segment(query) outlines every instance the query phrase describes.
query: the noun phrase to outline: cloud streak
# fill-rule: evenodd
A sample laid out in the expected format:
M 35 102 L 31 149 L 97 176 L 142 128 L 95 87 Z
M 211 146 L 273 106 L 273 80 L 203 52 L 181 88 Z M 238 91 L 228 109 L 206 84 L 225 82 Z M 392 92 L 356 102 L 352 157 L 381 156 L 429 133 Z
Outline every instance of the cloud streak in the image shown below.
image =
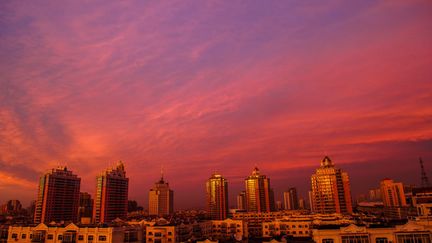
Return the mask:
M 125 161 L 131 181 L 130 196 L 146 205 L 147 190 L 158 178 L 161 165 L 166 169 L 166 176 L 175 191 L 177 208 L 200 207 L 204 204 L 203 183 L 213 171 L 219 171 L 230 180 L 230 193 L 233 197 L 242 187 L 242 180 L 256 163 L 273 179 L 276 190 L 280 191 L 291 185 L 296 185 L 306 194 L 309 177 L 324 153 L 333 155 L 337 164 L 352 173 L 353 182 L 372 174 L 376 183 L 382 177 L 392 177 L 416 184 L 418 176 L 401 176 L 399 168 L 418 169 L 414 163 L 419 155 L 431 162 L 432 156 L 427 146 L 432 138 L 432 93 L 431 73 L 432 55 L 432 5 L 427 1 L 364 1 L 358 4 L 334 0 L 327 4 L 302 2 L 236 3 L 209 2 L 198 4 L 189 1 L 155 2 L 105 2 L 69 3 L 23 4 L 16 2 L 1 3 L 4 10 L 0 17 L 0 130 L 0 174 L 5 178 L 1 185 L 0 202 L 15 196 L 26 202 L 33 199 L 38 177 L 44 171 L 63 162 L 82 178 L 82 191 L 94 192 L 96 174 L 117 160 Z M 390 160 L 401 166 L 370 174 L 371 163 L 380 171 Z M 374 185 L 354 186 L 354 192 L 359 193 Z M 21 194 L 13 194 L 11 188 L 23 189 Z M 190 190 L 190 200 L 181 197 Z

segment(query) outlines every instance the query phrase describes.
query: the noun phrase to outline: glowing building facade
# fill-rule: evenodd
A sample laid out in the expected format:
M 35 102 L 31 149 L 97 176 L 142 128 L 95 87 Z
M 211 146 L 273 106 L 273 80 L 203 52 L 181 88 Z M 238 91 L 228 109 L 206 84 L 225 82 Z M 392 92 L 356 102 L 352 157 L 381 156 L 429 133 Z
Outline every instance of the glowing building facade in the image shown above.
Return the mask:
M 311 177 L 312 193 L 311 192 L 312 211 L 316 213 L 330 214 L 335 213 L 348 214 L 352 213 L 352 203 L 349 179 L 348 174 L 340 169 L 336 168 L 331 160 L 327 155 L 321 162 L 321 165 Z
M 68 221 L 75 222 L 78 220 L 78 213 L 80 189 L 80 178 L 65 167 L 59 167 L 52 170 L 40 177 L 39 184 L 38 198 L 37 199 L 35 208 L 34 221 L 36 223 Z
M 207 209 L 211 219 L 218 220 L 223 220 L 227 218 L 228 210 L 229 210 L 228 203 L 228 184 L 227 180 L 220 175 L 215 173 L 207 180 L 206 185 L 207 205 Z
M 387 178 L 383 180 L 382 180 L 380 184 L 381 198 L 382 196 L 383 203 L 385 207 L 400 207 L 407 206 L 406 199 L 404 191 L 404 187 L 402 183 L 398 182 L 394 182 L 393 180 Z
M 296 188 L 289 188 L 287 192 L 286 190 L 283 194 L 284 202 L 284 209 L 287 210 L 295 210 L 299 209 L 298 201 L 297 192 Z
M 105 223 L 110 222 L 116 218 L 125 219 L 127 215 L 128 203 L 128 184 L 129 180 L 126 176 L 125 168 L 122 162 L 120 161 L 115 168 L 112 168 L 107 170 L 97 177 L 97 182 L 96 193 L 94 201 L 93 215 L 93 219 L 95 223 Z
M 274 202 L 273 193 L 270 187 L 270 179 L 265 176 L 266 175 L 261 175 L 259 170 L 256 166 L 251 175 L 245 179 L 246 199 L 246 208 L 248 212 L 270 212 L 274 207 Z
M 242 210 L 246 210 L 246 193 L 247 192 L 244 191 L 240 192 L 237 196 L 237 209 Z
M 161 176 L 161 179 L 155 183 L 154 187 L 149 191 L 149 215 L 157 215 L 162 216 L 169 215 L 173 213 L 173 205 L 174 195 L 173 191 L 169 187 L 169 183 L 164 181 L 163 176 Z

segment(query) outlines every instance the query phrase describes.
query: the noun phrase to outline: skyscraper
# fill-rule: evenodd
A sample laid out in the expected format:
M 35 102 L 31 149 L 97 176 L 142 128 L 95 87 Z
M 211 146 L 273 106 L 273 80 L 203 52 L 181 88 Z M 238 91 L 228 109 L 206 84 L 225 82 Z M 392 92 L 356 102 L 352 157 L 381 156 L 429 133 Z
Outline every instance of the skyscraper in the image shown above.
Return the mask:
M 162 216 L 169 215 L 173 213 L 173 196 L 174 194 L 172 190 L 170 190 L 168 182 L 165 182 L 162 175 L 160 180 L 159 181 L 155 183 L 154 187 L 149 191 L 149 214 L 152 215 L 157 215 Z
M 321 165 L 311 177 L 312 193 L 312 206 L 313 212 L 326 214 L 337 213 L 347 214 L 352 213 L 352 203 L 349 179 L 348 174 L 340 169 L 336 168 L 331 160 L 327 155 L 321 162 Z
M 256 166 L 252 173 L 253 174 L 249 176 L 245 179 L 246 199 L 246 205 L 247 211 L 252 212 L 270 212 L 274 207 L 274 198 L 271 198 L 273 195 L 272 191 L 270 187 L 270 179 L 265 176 L 266 175 L 261 175 L 259 170 Z
M 65 167 L 59 167 L 54 169 L 53 169 L 40 177 L 38 196 L 35 208 L 34 221 L 36 223 L 68 221 L 76 222 L 78 219 L 79 195 L 80 191 L 80 181 L 82 180 L 75 175 Z
M 382 199 L 385 207 L 400 207 L 407 206 L 406 200 L 404 192 L 404 187 L 402 183 L 398 182 L 394 182 L 393 180 L 387 178 L 383 180 L 382 180 L 380 184 L 381 194 Z
M 292 187 L 293 188 L 289 188 L 287 192 L 286 190 L 283 194 L 284 202 L 284 208 L 287 210 L 295 210 L 299 209 L 298 202 L 298 200 L 296 188 Z
M 220 220 L 226 219 L 227 217 L 229 207 L 228 206 L 228 181 L 219 174 L 214 173 L 207 181 L 206 184 L 207 208 L 209 214 L 211 219 Z
M 246 210 L 246 193 L 247 192 L 244 191 L 240 192 L 237 196 L 237 209 L 244 210 Z
M 126 176 L 126 174 L 123 163 L 119 161 L 116 167 L 108 169 L 104 172 L 97 176 L 97 182 L 96 193 L 94 201 L 93 216 L 93 220 L 97 223 L 103 223 L 110 222 L 117 218 L 126 218 L 127 214 L 128 204 L 128 184 L 129 180 Z

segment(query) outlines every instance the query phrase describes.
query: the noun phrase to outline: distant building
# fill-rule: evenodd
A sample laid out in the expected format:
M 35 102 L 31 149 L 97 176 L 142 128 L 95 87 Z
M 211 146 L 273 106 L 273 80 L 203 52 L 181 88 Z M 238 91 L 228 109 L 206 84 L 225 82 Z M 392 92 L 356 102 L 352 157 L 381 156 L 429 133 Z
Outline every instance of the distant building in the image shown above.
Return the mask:
M 91 222 L 92 215 L 94 202 L 89 193 L 85 192 L 81 192 L 80 194 L 79 201 L 79 211 L 78 209 L 79 222 Z
M 298 201 L 297 192 L 296 188 L 292 187 L 293 188 L 289 188 L 287 192 L 286 190 L 283 194 L 284 200 L 284 206 L 285 210 L 295 210 L 299 209 Z
M 228 184 L 227 180 L 220 175 L 215 173 L 207 180 L 206 185 L 207 209 L 211 219 L 220 220 L 226 219 L 228 214 L 229 207 L 228 206 Z
M 242 210 L 246 210 L 246 193 L 247 192 L 244 191 L 240 192 L 237 196 L 237 209 Z
M 382 201 L 381 190 L 380 188 L 375 188 L 377 189 L 373 189 L 369 190 L 368 197 L 369 201 Z
M 21 209 L 22 211 L 22 206 L 19 200 L 9 200 L 4 204 L 0 206 L 0 213 L 15 213 L 20 211 Z
M 93 218 L 94 222 L 99 223 L 105 223 L 110 222 L 117 218 L 125 219 L 127 215 L 128 205 L 128 184 L 129 180 L 126 176 L 125 168 L 122 162 L 120 161 L 115 168 L 108 169 L 97 177 L 97 185 L 95 199 L 94 198 Z
M 385 207 L 400 207 L 407 206 L 406 200 L 404 192 L 404 187 L 402 183 L 398 182 L 394 182 L 393 180 L 387 178 L 383 180 L 382 180 L 380 184 L 381 193 L 383 202 Z
M 311 177 L 312 193 L 312 204 L 313 212 L 326 214 L 337 213 L 348 214 L 352 213 L 352 202 L 349 179 L 348 174 L 340 169 L 335 167 L 329 156 L 325 156 L 321 163 L 321 165 Z
M 282 203 L 282 201 L 278 201 L 280 200 L 276 201 L 276 211 L 280 211 L 284 209 Z
M 155 215 L 164 216 L 172 214 L 174 211 L 173 207 L 174 193 L 169 187 L 169 183 L 164 181 L 163 174 L 159 181 L 155 183 L 154 187 L 149 191 L 149 215 Z
M 65 221 L 77 222 L 78 218 L 79 197 L 80 189 L 80 178 L 65 167 L 59 167 L 52 170 L 40 177 L 38 196 L 35 209 L 34 222 L 37 223 L 41 223 L 54 221 L 58 222 Z
M 270 212 L 274 207 L 274 196 L 270 186 L 270 179 L 265 176 L 266 175 L 261 175 L 259 170 L 256 166 L 251 175 L 245 179 L 246 199 L 246 208 L 248 212 Z

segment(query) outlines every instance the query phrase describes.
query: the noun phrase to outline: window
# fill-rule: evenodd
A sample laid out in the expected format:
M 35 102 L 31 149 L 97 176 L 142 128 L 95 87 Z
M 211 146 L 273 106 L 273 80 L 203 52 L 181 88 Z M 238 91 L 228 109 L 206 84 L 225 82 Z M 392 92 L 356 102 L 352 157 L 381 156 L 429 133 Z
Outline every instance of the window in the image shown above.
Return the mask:
M 161 232 L 155 232 L 154 236 L 155 234 L 155 237 L 161 237 L 162 236 Z
M 407 233 L 405 234 L 400 234 L 396 235 L 396 237 L 397 243 L 431 243 L 431 239 L 429 234 L 427 233 Z
M 99 241 L 106 241 L 107 239 L 108 238 L 104 235 L 100 235 L 99 237 Z
M 172 232 L 168 232 L 168 235 L 172 235 Z
M 26 234 L 22 234 L 21 237 L 22 239 L 26 239 Z
M 13 239 L 17 239 L 18 237 L 19 236 L 15 233 L 13 233 L 11 237 Z
M 91 241 L 95 238 L 94 237 L 93 235 L 88 235 L 87 239 L 89 240 L 87 241 Z
M 334 243 L 334 240 L 332 239 L 324 239 L 323 238 L 322 243 Z
M 62 235 L 58 235 L 58 240 L 62 240 L 63 238 L 63 236 Z
M 376 238 L 376 243 L 388 243 L 388 239 L 386 238 Z
M 83 241 L 84 240 L 84 236 L 83 235 L 79 235 L 78 238 L 79 241 Z
M 52 240 L 53 238 L 53 234 L 48 234 L 47 237 L 48 240 Z
M 369 243 L 369 239 L 368 235 L 346 235 L 341 237 L 342 239 L 342 243 Z

